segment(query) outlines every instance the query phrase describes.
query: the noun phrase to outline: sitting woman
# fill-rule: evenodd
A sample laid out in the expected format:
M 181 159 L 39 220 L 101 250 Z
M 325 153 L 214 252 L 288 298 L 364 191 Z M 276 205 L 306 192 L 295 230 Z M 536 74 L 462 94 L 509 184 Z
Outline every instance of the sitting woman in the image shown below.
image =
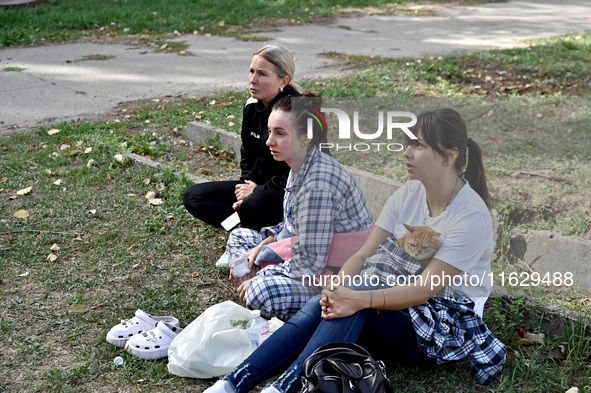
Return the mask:
M 279 378 L 262 392 L 299 392 L 304 362 L 318 347 L 331 342 L 359 342 L 376 358 L 406 365 L 430 366 L 465 357 L 470 359 L 478 382 L 490 382 L 501 370 L 508 350 L 488 329 L 481 318 L 484 303 L 491 290 L 491 283 L 486 281 L 494 248 L 491 217 L 487 207 L 488 195 L 479 145 L 467 136 L 465 122 L 455 110 L 444 109 L 420 114 L 412 131 L 419 140 L 409 140 L 404 156 L 410 180 L 390 197 L 365 244 L 345 264 L 338 276 L 347 284 L 347 277 L 361 276 L 375 285 L 353 287 L 336 286 L 311 299 L 299 312 L 274 333 L 237 368 L 208 389 L 207 393 L 245 393 L 268 378 L 283 372 Z M 404 225 L 427 226 L 440 233 L 440 247 L 429 261 L 420 263 L 401 250 L 396 239 L 407 235 Z M 474 280 L 457 280 L 466 276 L 486 279 L 477 286 Z M 465 173 L 460 174 L 467 161 Z
M 313 296 L 319 294 L 322 288 L 311 285 L 301 285 L 302 277 L 314 277 L 333 274 L 327 269 L 327 264 L 340 267 L 367 239 L 373 220 L 363 194 L 355 180 L 336 160 L 318 149 L 319 144 L 326 140 L 327 124 L 320 115 L 321 98 L 306 92 L 302 98 L 283 97 L 274 105 L 269 120 L 269 137 L 267 143 L 275 160 L 285 162 L 291 167 L 284 202 L 284 221 L 274 227 L 264 228 L 261 232 L 239 227 L 230 234 L 226 252 L 234 257 L 245 253 L 252 272 L 238 288 L 239 295 L 249 308 L 259 309 L 264 316 L 286 319 L 293 315 Z M 256 273 L 255 262 L 260 268 L 263 261 L 257 257 L 262 247 L 274 243 L 276 253 L 281 257 L 281 263 L 264 267 Z M 312 138 L 308 140 L 308 119 L 312 119 Z M 294 104 L 306 110 L 291 111 Z
M 267 121 L 270 113 L 272 104 L 284 96 L 299 96 L 299 90 L 292 82 L 295 70 L 294 58 L 285 47 L 274 45 L 267 45 L 254 52 L 251 62 L 248 81 L 251 96 L 246 103 L 243 112 L 241 139 L 241 176 L 239 181 L 219 181 L 195 184 L 186 189 L 183 196 L 183 203 L 188 212 L 197 218 L 209 224 L 220 227 L 222 222 L 237 210 L 240 218 L 241 226 L 259 230 L 262 226 L 273 225 L 282 219 L 282 201 L 289 168 L 285 163 L 273 160 L 268 149 L 265 145 L 268 135 Z M 219 265 L 227 265 L 227 261 L 220 259 Z

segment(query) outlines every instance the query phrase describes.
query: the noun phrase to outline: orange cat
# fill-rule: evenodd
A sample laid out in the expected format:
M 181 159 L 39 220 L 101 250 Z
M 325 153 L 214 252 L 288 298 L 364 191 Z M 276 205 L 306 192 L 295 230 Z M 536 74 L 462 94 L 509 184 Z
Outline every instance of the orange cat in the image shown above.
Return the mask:
M 440 233 L 433 231 L 430 227 L 424 226 L 412 226 L 405 224 L 403 224 L 409 232 L 407 235 L 397 240 L 400 247 L 410 255 L 417 260 L 422 260 L 431 258 L 439 248 L 439 239 Z

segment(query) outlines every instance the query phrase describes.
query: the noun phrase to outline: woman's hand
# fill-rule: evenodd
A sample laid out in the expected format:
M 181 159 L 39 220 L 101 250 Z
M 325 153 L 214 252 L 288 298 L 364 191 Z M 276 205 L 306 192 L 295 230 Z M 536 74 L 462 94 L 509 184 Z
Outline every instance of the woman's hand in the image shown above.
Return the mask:
M 249 282 L 253 279 L 251 278 L 248 279 L 242 282 L 238 288 L 237 292 L 241 302 L 244 303 L 246 302 L 245 295 L 246 297 L 246 291 L 248 287 Z
M 264 244 L 261 241 L 261 243 L 252 249 L 246 252 L 244 255 L 248 262 L 248 267 L 252 270 L 254 267 L 254 263 L 258 255 Z
M 251 268 L 250 272 L 249 272 L 244 275 L 240 277 L 234 277 L 232 273 L 232 271 L 230 271 L 229 280 L 234 282 L 235 283 L 241 283 L 247 280 L 249 280 L 255 276 L 256 276 L 256 269 Z
M 235 194 L 238 202 L 243 200 L 254 191 L 254 188 L 258 185 L 250 180 L 246 180 L 244 184 L 239 184 L 235 186 Z
M 356 291 L 345 287 L 339 286 L 330 290 L 327 288 L 322 291 L 322 296 L 319 304 L 322 306 L 322 318 L 329 320 L 331 319 L 347 317 L 369 306 L 369 295 L 365 297 L 367 291 Z

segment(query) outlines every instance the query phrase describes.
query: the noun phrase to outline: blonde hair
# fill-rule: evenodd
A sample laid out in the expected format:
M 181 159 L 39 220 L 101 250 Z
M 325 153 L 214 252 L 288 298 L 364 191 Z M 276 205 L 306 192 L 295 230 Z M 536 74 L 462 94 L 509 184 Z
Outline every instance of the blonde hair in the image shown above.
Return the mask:
M 285 47 L 281 45 L 277 45 L 269 44 L 271 45 L 266 45 L 260 48 L 253 53 L 253 56 L 257 55 L 262 57 L 273 65 L 279 78 L 282 79 L 286 76 L 289 78 L 289 82 L 298 92 L 302 92 L 298 85 L 292 83 L 295 72 L 295 59 L 289 50 Z

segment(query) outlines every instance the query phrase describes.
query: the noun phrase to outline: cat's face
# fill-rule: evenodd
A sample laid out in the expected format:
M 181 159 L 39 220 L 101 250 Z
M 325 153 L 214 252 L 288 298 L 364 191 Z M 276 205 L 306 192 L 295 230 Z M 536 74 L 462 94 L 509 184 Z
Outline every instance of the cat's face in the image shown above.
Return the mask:
M 422 260 L 431 258 L 439 248 L 439 239 L 440 233 L 434 231 L 430 228 L 425 226 L 418 226 L 414 227 L 404 224 L 409 232 L 405 237 L 403 249 L 416 260 Z

